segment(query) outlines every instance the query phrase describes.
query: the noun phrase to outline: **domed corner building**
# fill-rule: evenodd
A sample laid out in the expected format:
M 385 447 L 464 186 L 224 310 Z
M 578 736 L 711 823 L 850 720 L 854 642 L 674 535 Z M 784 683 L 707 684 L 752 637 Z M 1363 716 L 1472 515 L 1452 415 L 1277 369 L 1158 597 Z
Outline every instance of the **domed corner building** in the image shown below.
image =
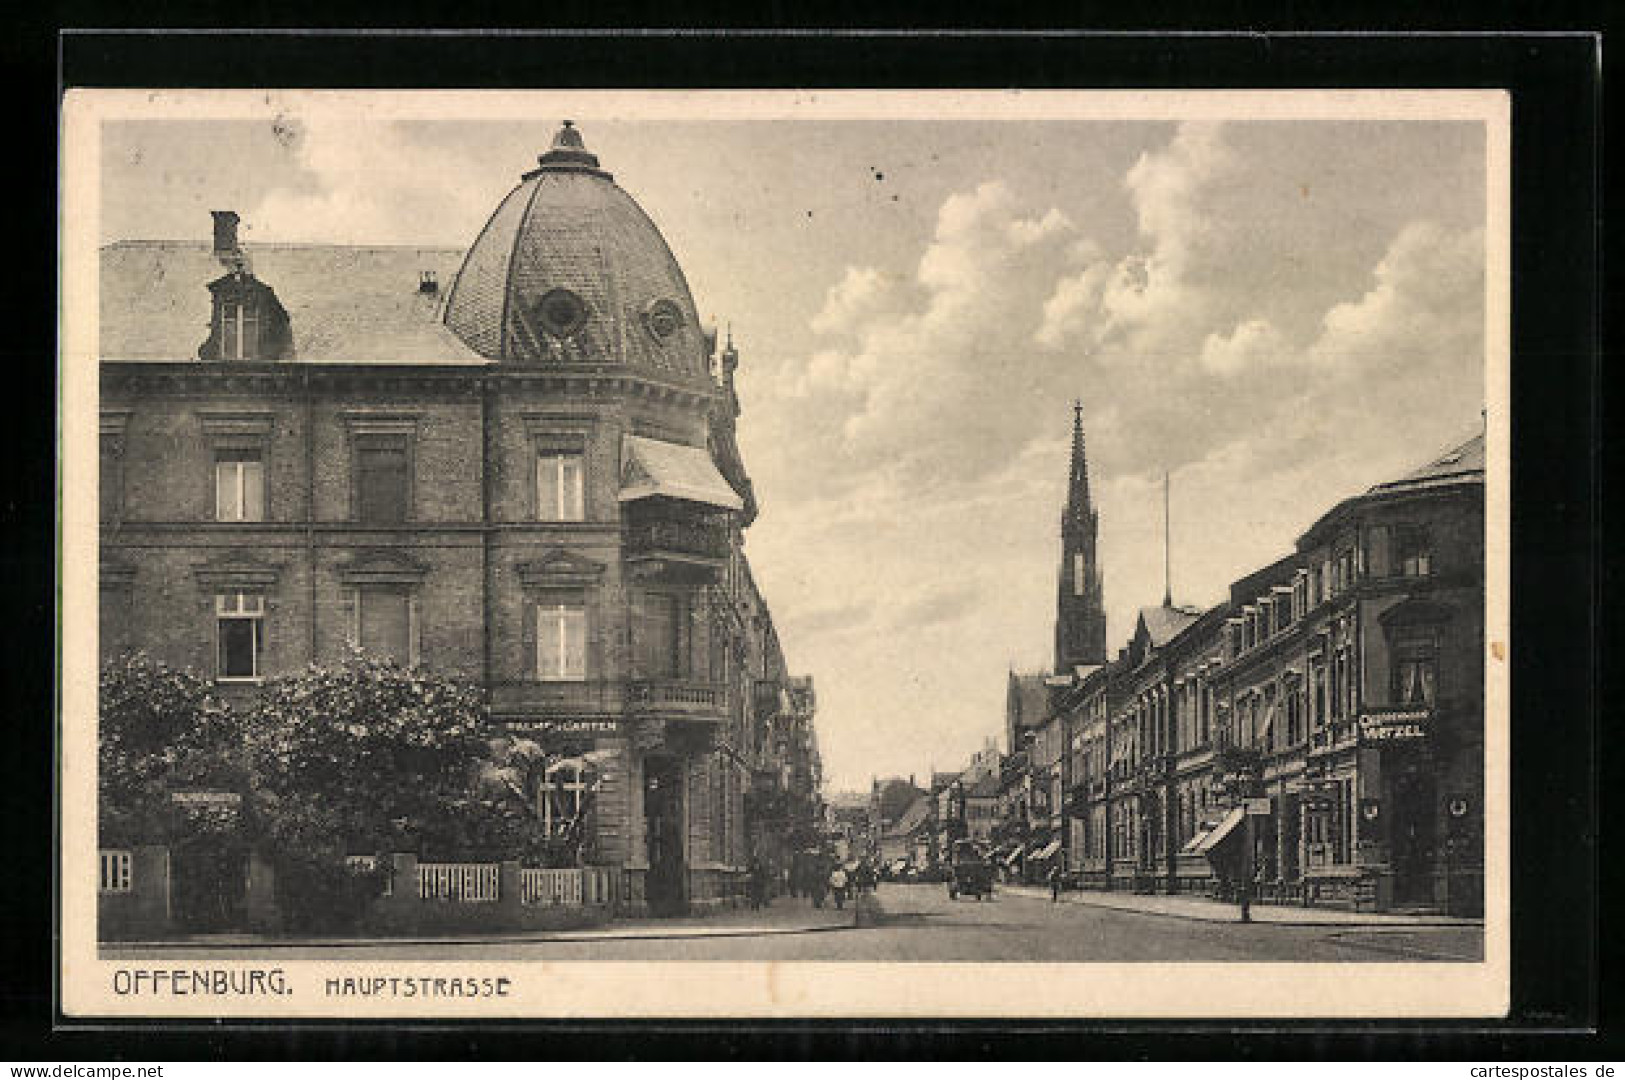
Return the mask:
M 466 250 L 240 243 L 236 213 L 214 212 L 212 242 L 118 241 L 101 249 L 101 649 L 104 659 L 137 647 L 172 665 L 213 673 L 225 695 L 253 694 L 264 678 L 339 659 L 350 647 L 482 682 L 494 729 L 533 741 L 550 761 L 534 791 L 537 814 L 583 865 L 607 868 L 624 909 L 672 913 L 736 900 L 752 856 L 776 865 L 815 824 L 819 777 L 810 680 L 792 679 L 741 546 L 757 505 L 735 441 L 737 351 L 702 323 L 684 275 L 659 230 L 567 123 Z M 227 896 L 171 897 L 174 928 L 256 923 L 248 880 L 265 868 L 213 852 L 210 872 Z M 187 877 L 186 852 L 170 852 L 171 881 Z

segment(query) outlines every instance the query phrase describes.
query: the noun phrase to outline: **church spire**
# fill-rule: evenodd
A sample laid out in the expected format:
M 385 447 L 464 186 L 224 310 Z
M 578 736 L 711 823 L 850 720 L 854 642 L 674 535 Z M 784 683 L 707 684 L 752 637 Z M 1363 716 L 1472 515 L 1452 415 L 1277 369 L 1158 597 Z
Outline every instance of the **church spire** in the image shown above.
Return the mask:
M 1058 580 L 1057 613 L 1055 631 L 1055 671 L 1064 675 L 1077 666 L 1105 663 L 1105 623 L 1102 580 L 1096 557 L 1098 517 L 1091 500 L 1081 402 L 1075 400 L 1068 494 L 1061 521 L 1062 552 Z
M 1074 422 L 1072 438 L 1070 476 L 1067 511 L 1068 516 L 1086 515 L 1092 511 L 1089 487 L 1085 438 L 1082 421 L 1082 400 L 1074 399 Z

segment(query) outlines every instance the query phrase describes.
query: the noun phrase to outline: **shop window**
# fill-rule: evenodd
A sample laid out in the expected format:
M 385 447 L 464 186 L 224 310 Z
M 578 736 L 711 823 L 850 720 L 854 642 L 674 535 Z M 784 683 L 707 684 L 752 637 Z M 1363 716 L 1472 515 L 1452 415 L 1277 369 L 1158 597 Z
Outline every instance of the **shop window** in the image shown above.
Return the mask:
M 538 453 L 536 471 L 538 519 L 543 521 L 562 522 L 575 522 L 584 520 L 584 455 L 578 451 L 544 450 Z
M 589 786 L 584 763 L 581 758 L 566 758 L 553 761 L 545 768 L 543 778 L 537 786 L 537 811 L 542 820 L 544 832 L 550 836 L 565 835 L 579 821 L 584 809 Z
M 261 677 L 264 648 L 264 600 L 262 594 L 249 592 L 233 592 L 215 595 L 218 678 L 225 680 L 254 680 Z
M 215 519 L 224 522 L 256 522 L 265 520 L 265 478 L 262 452 L 255 450 L 218 450 L 215 456 Z
M 538 678 L 543 681 L 583 681 L 586 676 L 586 610 L 580 603 L 538 604 L 536 616 L 536 661 Z
M 1431 575 L 1431 548 L 1430 537 L 1425 529 L 1415 526 L 1398 526 L 1393 529 L 1393 562 L 1399 574 L 1408 577 L 1425 577 Z

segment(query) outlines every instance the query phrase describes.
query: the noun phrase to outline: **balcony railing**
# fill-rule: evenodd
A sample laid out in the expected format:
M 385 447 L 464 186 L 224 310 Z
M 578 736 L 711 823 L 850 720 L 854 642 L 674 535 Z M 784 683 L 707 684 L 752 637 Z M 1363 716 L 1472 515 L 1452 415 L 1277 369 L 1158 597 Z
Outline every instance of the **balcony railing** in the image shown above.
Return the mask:
M 650 711 L 692 713 L 698 715 L 720 714 L 725 710 L 727 701 L 726 687 L 721 684 L 669 679 L 647 679 L 629 682 L 626 693 L 628 707 L 636 711 Z
M 656 557 L 677 555 L 712 560 L 723 560 L 729 556 L 729 536 L 726 527 L 709 523 L 667 519 L 628 522 L 625 527 L 624 545 L 628 555 Z

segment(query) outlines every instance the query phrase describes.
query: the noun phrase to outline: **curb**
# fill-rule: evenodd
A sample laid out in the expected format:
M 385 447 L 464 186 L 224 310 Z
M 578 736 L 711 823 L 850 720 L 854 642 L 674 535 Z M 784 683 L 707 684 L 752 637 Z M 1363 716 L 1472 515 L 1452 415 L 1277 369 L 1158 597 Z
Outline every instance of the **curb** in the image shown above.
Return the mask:
M 1254 919 L 1248 923 L 1241 923 L 1238 911 L 1229 917 L 1212 914 L 1160 910 L 1105 903 L 1083 898 L 1074 892 L 1069 900 L 1064 893 L 1062 903 L 1074 903 L 1102 910 L 1225 925 L 1243 925 L 1296 928 L 1326 928 L 1330 929 L 1375 928 L 1394 930 L 1452 928 L 1484 930 L 1483 921 L 1465 920 L 1447 921 L 1434 919 L 1412 922 L 1375 921 L 1356 917 L 1309 921 L 1267 920 Z M 1034 899 L 1048 899 L 1047 895 L 1015 890 L 1006 885 L 1005 889 L 1013 895 Z M 1255 905 L 1255 911 L 1262 905 Z
M 539 934 L 420 938 L 270 939 L 251 941 L 201 941 L 193 939 L 144 941 L 98 942 L 97 950 L 120 951 L 143 949 L 188 950 L 253 950 L 299 948 L 384 948 L 398 946 L 522 944 L 530 943 L 697 939 L 797 935 L 842 931 L 855 928 L 844 924 L 811 924 L 785 927 L 737 927 L 606 931 L 562 931 Z

